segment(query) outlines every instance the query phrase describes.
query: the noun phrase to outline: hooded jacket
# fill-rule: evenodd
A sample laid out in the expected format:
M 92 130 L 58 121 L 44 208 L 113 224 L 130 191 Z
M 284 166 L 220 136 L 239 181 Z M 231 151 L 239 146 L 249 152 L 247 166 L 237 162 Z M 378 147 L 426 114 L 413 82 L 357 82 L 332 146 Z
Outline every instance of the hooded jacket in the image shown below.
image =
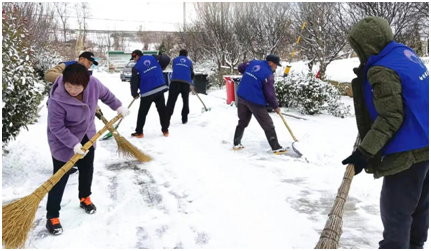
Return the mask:
M 393 33 L 387 21 L 378 17 L 367 17 L 354 26 L 348 36 L 348 41 L 357 54 L 361 63 L 359 67 L 353 70 L 358 77 L 352 80 L 352 85 L 355 110 L 358 129 L 361 139 L 359 150 L 369 158 L 369 165 L 366 171 L 373 174 L 377 178 L 398 173 L 407 169 L 412 165 L 429 159 L 429 146 L 407 151 L 392 153 L 386 155 L 382 154 L 382 150 L 395 136 L 402 126 L 405 117 L 405 105 L 403 100 L 402 79 L 398 73 L 393 69 L 377 64 L 367 68 L 365 67 L 371 58 L 379 55 L 387 46 L 393 42 Z M 372 93 L 372 101 L 375 108 L 376 116 L 371 117 L 370 112 L 365 101 L 366 94 L 363 87 L 367 84 L 371 85 Z
M 51 88 L 50 98 L 48 104 L 48 126 L 47 130 L 48 136 L 48 141 L 52 156 L 56 159 L 63 162 L 67 162 L 74 154 L 73 147 L 81 142 L 85 135 L 90 139 L 96 134 L 96 129 L 94 119 L 98 101 L 99 99 L 113 110 L 117 110 L 122 104 L 99 80 L 94 77 L 90 76 L 90 81 L 83 94 L 83 100 L 82 102 L 74 97 L 70 96 L 64 87 L 63 76 L 59 76 Z M 96 148 L 96 142 L 92 145 Z

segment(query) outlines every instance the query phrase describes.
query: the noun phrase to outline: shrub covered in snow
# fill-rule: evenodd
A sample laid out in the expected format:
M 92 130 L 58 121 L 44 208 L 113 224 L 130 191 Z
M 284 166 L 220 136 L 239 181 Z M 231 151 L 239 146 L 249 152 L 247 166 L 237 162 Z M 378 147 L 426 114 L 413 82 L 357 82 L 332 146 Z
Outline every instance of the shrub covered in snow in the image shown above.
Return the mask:
M 341 96 L 338 90 L 330 83 L 315 78 L 313 74 L 306 74 L 302 73 L 300 74 L 293 74 L 285 79 L 280 78 L 275 81 L 275 87 L 278 101 L 282 107 L 293 107 L 298 108 L 300 113 L 312 115 L 326 112 L 337 117 L 343 117 L 350 114 L 350 107 L 345 105 L 340 102 Z
M 2 20 L 2 79 L 2 96 L 3 100 L 2 105 L 2 142 L 4 143 L 16 137 L 21 127 L 26 127 L 35 116 L 39 104 L 42 98 L 43 84 L 38 82 L 31 62 L 32 52 L 33 52 L 26 42 L 26 37 L 27 33 L 21 20 L 16 16 L 18 9 L 3 9 Z
M 34 56 L 32 59 L 33 62 L 33 66 L 39 82 L 44 85 L 42 95 L 47 96 L 50 90 L 51 84 L 53 83 L 49 83 L 44 80 L 44 75 L 46 71 L 63 61 L 60 56 L 54 49 L 49 47 L 44 47 L 46 48 L 40 48 L 36 51 L 34 52 Z
M 195 75 L 196 74 L 205 74 L 207 75 L 208 83 L 208 88 L 212 86 L 219 86 L 221 83 L 222 79 L 218 73 L 217 66 L 217 64 L 212 60 L 204 60 L 206 61 L 201 61 L 195 62 L 193 65 Z

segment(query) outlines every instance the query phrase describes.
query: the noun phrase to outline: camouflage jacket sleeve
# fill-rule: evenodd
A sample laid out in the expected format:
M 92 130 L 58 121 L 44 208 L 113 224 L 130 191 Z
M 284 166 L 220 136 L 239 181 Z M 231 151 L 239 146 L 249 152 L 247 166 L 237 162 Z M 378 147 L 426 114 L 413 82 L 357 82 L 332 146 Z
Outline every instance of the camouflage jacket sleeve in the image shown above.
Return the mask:
M 399 129 L 403 121 L 404 112 L 403 108 L 402 89 L 401 80 L 396 72 L 387 68 L 379 66 L 376 66 L 369 69 L 367 75 L 368 80 L 372 86 L 373 92 L 373 101 L 378 115 L 367 134 L 361 142 L 360 149 L 373 156 L 377 154 Z
M 45 75 L 45 81 L 49 82 L 54 83 L 58 77 L 62 75 L 64 70 L 66 67 L 67 66 L 63 63 L 60 64 L 48 70 Z

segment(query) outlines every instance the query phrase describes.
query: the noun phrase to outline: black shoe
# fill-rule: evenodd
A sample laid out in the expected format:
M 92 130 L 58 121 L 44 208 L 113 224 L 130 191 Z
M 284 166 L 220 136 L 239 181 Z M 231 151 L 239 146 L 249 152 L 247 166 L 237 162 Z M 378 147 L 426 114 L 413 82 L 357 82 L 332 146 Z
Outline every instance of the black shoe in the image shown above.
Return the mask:
M 184 124 L 185 124 L 189 121 L 188 120 L 187 118 L 184 119 L 183 117 L 182 122 Z
M 69 175 L 70 175 L 77 172 L 79 170 L 75 167 L 74 167 L 69 170 Z
M 54 235 L 58 235 L 62 234 L 63 230 L 62 226 L 61 225 L 58 217 L 56 218 L 47 219 L 46 227 L 49 233 L 53 234 Z
M 89 196 L 85 198 L 81 198 L 80 203 L 80 207 L 84 209 L 86 213 L 90 214 L 94 214 L 96 211 L 96 207 L 91 201 Z

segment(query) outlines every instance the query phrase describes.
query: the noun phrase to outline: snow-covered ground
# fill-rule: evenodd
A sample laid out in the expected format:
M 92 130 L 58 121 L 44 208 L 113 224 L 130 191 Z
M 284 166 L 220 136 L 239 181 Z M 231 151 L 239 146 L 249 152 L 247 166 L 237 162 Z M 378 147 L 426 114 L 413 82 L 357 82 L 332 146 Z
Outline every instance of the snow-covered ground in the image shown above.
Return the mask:
M 78 193 L 78 174 L 71 175 L 64 194 L 60 219 L 65 232 L 59 236 L 50 236 L 45 229 L 46 196 L 40 204 L 33 227 L 25 248 L 48 248 L 52 249 L 75 248 L 235 248 L 281 249 L 300 248 L 314 248 L 326 221 L 345 170 L 341 161 L 351 153 L 357 132 L 354 116 L 342 119 L 327 115 L 304 116 L 291 111 L 285 112 L 308 119 L 301 120 L 285 116 L 287 122 L 300 142 L 299 146 L 306 158 L 296 158 L 292 151 L 291 156 L 276 156 L 266 152 L 270 149 L 263 132 L 254 117 L 246 130 L 242 143 L 246 148 L 239 152 L 232 152 L 233 135 L 238 120 L 235 106 L 226 105 L 224 89 L 210 91 L 208 96 L 200 95 L 211 111 L 202 113 L 199 99 L 191 94 L 189 124 L 181 124 L 181 97 L 177 101 L 168 139 L 162 136 L 157 112 L 154 106 L 150 110 L 144 130 L 145 139 L 131 138 L 130 133 L 134 132 L 139 104 L 134 104 L 131 109 L 131 115 L 124 120 L 118 130 L 134 145 L 153 157 L 153 161 L 144 164 L 117 155 L 115 139 L 97 142 L 92 200 L 98 208 L 96 214 L 89 215 L 79 208 Z M 2 200 L 3 204 L 30 194 L 52 175 L 52 161 L 46 137 L 47 111 L 44 107 L 38 122 L 29 126 L 29 131 L 23 129 L 15 141 L 10 142 L 7 148 L 10 152 L 2 158 Z M 345 210 L 343 232 L 340 242 L 341 248 L 377 248 L 383 228 L 379 217 L 379 197 L 382 180 L 374 180 L 372 176 L 362 173 L 354 178 Z M 129 83 L 121 81 L 119 75 L 95 71 L 96 76 L 127 106 L 131 100 Z M 276 114 L 271 114 L 280 142 L 283 146 L 290 146 L 293 141 L 282 121 Z M 108 120 L 117 114 L 102 103 L 101 107 Z M 353 100 L 344 96 L 342 101 L 353 106 Z M 97 120 L 96 127 L 101 128 L 103 124 Z

